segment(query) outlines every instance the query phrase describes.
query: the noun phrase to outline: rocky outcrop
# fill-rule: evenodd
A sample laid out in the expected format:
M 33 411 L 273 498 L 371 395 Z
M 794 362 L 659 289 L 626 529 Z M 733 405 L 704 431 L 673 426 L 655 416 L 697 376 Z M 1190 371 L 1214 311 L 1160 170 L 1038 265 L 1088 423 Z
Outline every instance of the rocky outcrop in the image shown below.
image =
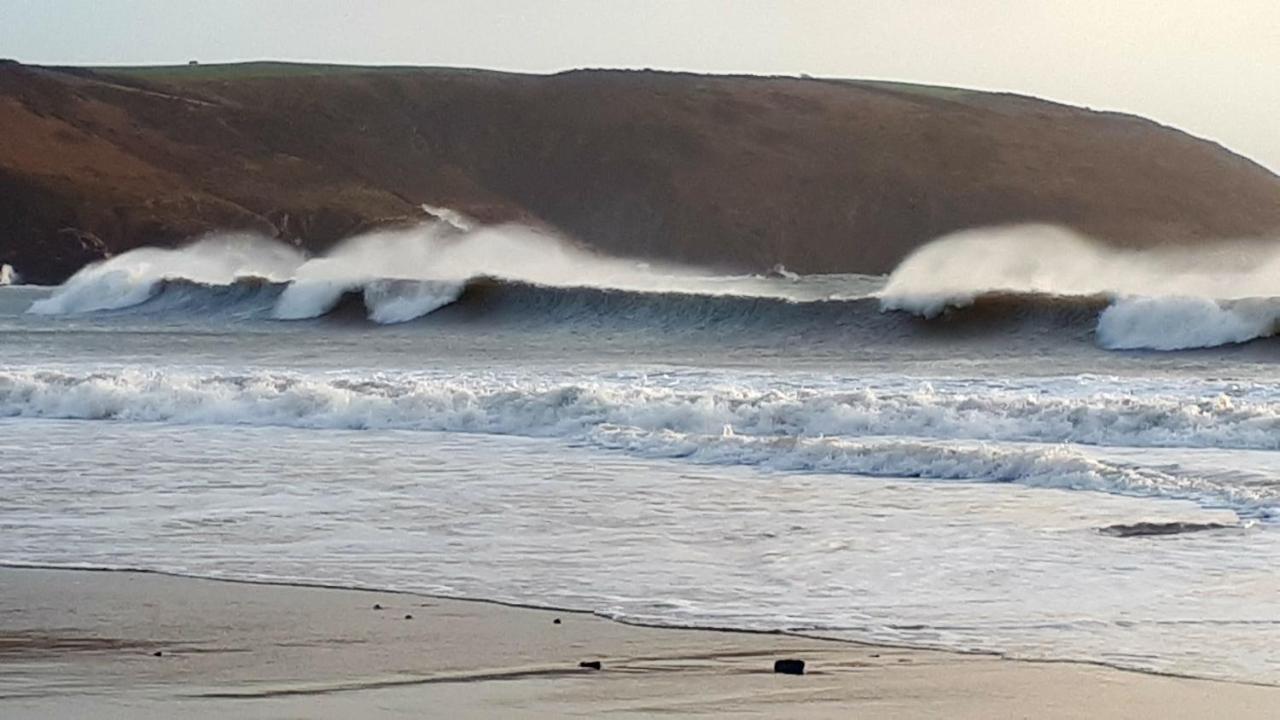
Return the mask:
M 62 228 L 51 234 L 37 239 L 34 245 L 35 252 L 24 261 L 24 276 L 30 282 L 37 284 L 46 284 L 57 281 L 66 268 L 78 268 L 95 261 L 104 259 L 110 255 L 105 243 L 92 233 L 74 228 Z
M 1091 111 L 1018 96 L 876 82 L 584 70 L 545 77 L 450 69 L 387 69 L 269 64 L 102 70 L 33 67 L 6 62 L 0 71 L 0 258 L 40 283 L 59 279 L 105 251 L 176 242 L 215 229 L 254 229 L 320 250 L 354 231 L 421 217 L 420 204 L 455 208 L 483 221 L 543 224 L 610 254 L 676 260 L 732 269 L 884 272 L 926 240 L 965 227 L 1016 222 L 1059 222 L 1116 245 L 1138 247 L 1270 234 L 1280 229 L 1280 178 L 1211 143 L 1137 117 Z

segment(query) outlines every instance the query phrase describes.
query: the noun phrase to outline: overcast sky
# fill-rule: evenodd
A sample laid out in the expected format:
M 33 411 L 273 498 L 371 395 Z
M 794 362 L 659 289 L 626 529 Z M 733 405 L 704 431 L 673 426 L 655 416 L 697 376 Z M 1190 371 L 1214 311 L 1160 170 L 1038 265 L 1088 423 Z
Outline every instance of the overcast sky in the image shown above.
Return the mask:
M 1086 106 L 1138 113 L 1215 140 L 1280 172 L 1280 0 L 698 0 L 664 2 L 643 0 L 0 0 L 0 56 L 33 63 L 136 64 L 227 61 L 265 58 L 353 63 L 467 66 L 540 72 L 579 67 L 645 67 L 699 71 L 876 78 L 1014 91 Z

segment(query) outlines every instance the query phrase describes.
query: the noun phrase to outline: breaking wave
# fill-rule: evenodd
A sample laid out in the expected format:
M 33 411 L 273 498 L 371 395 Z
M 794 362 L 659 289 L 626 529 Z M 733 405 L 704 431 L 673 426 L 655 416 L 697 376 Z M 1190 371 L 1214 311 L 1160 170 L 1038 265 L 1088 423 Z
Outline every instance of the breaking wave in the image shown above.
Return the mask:
M 1280 276 L 1280 244 L 1252 242 L 1217 243 L 1208 247 L 1134 251 L 1106 248 L 1064 229 L 1042 225 L 960 232 L 924 246 L 902 262 L 889 279 L 881 295 L 882 309 L 906 311 L 930 319 L 971 305 L 994 292 L 1059 298 L 1106 299 L 1106 306 L 1097 319 L 1096 334 L 1098 344 L 1109 349 L 1172 350 L 1213 347 L 1273 336 L 1280 327 L 1280 297 L 1275 297 L 1275 278 Z
M 311 257 L 291 246 L 258 236 L 227 234 L 208 237 L 179 249 L 141 248 L 88 266 L 29 309 L 32 314 L 58 315 L 138 309 L 232 314 L 292 320 L 320 317 L 341 306 L 348 295 L 362 295 L 368 318 L 377 323 L 401 323 L 422 317 L 457 299 L 471 279 L 492 278 L 547 287 L 587 287 L 630 292 L 679 292 L 715 295 L 741 293 L 780 297 L 757 277 L 716 278 L 674 265 L 663 266 L 595 255 L 553 235 L 520 226 L 478 227 L 450 215 L 453 219 L 430 221 L 411 228 L 373 232 L 346 240 L 323 256 Z M 271 300 L 269 308 L 255 300 Z
M 428 316 L 527 325 L 578 323 L 595 327 L 636 328 L 751 329 L 759 337 L 808 335 L 815 338 L 883 343 L 919 338 L 978 338 L 995 333 L 1042 336 L 1050 342 L 1086 341 L 1111 350 L 1181 350 L 1235 344 L 1272 336 L 1280 330 L 1280 297 L 1272 297 L 1271 278 L 1280 275 L 1280 254 L 1275 245 L 1237 244 L 1207 251 L 1121 252 L 1102 248 L 1062 229 L 1027 227 L 959 233 L 927 245 L 905 260 L 886 281 L 869 283 L 865 276 L 797 276 L 780 268 L 765 276 L 715 277 L 689 269 L 596 256 L 554 236 L 520 227 L 484 228 L 458 219 L 354 237 L 319 258 L 274 241 L 239 234 L 210 237 L 178 250 L 141 248 L 86 268 L 29 309 L 35 314 L 126 313 L 184 313 L 195 317 L 299 320 L 358 313 L 378 324 L 404 323 Z
M 1249 298 L 1237 300 L 1215 300 L 1203 297 L 1168 296 L 1164 297 L 1133 297 L 1119 298 L 1102 313 L 1098 320 L 1097 333 L 1099 345 L 1111 349 L 1138 349 L 1171 350 L 1214 347 L 1274 336 L 1280 326 L 1280 298 Z
M 869 295 L 813 299 L 761 294 L 743 294 L 695 288 L 654 292 L 590 286 L 548 286 L 494 277 L 477 277 L 461 281 L 389 279 L 383 278 L 355 281 L 277 281 L 261 277 L 241 277 L 226 284 L 211 285 L 184 279 L 161 279 L 119 293 L 109 278 L 103 294 L 90 294 L 93 313 L 221 319 L 291 320 L 364 318 L 379 324 L 403 323 L 428 317 L 438 322 L 484 323 L 528 328 L 545 326 L 626 331 L 712 331 L 718 334 L 744 332 L 755 338 L 803 336 L 821 341 L 842 338 L 851 342 L 892 339 L 983 336 L 1000 332 L 1047 336 L 1055 343 L 1070 338 L 1088 339 L 1107 299 L 993 294 L 975 299 L 969 307 L 926 322 L 903 313 L 882 313 L 876 298 Z M 52 313 L 82 299 L 77 291 L 38 302 L 32 312 Z
M 0 416 L 361 430 L 374 429 L 463 432 L 564 438 L 656 457 L 683 457 L 695 462 L 761 465 L 772 468 L 885 476 L 975 480 L 1213 500 L 1256 513 L 1266 513 L 1280 501 L 1280 485 L 1233 484 L 1100 460 L 1065 442 L 1097 446 L 1280 449 L 1280 404 L 1261 386 L 1194 400 L 1175 394 L 1028 395 L 1024 390 L 978 387 L 940 391 L 927 383 L 899 390 L 772 388 L 710 385 L 694 389 L 639 385 L 631 381 L 568 383 L 537 375 L 505 377 L 410 374 L 338 377 L 264 372 L 209 375 L 171 371 L 68 372 L 1 370 Z

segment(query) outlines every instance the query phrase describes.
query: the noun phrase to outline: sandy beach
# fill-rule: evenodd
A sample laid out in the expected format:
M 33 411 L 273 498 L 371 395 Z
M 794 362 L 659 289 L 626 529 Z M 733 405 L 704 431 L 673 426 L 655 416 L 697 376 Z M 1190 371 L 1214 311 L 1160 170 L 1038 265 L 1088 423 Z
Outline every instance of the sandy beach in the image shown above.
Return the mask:
M 382 592 L 237 583 L 151 574 L 6 568 L 0 571 L 0 716 L 8 718 L 206 718 L 592 717 L 991 718 L 1274 718 L 1280 688 L 1148 675 L 1083 664 L 1016 661 L 989 656 L 888 648 L 767 634 L 636 627 L 585 614 Z M 808 672 L 803 677 L 773 674 L 775 659 L 805 659 Z M 600 661 L 601 670 L 578 667 L 584 661 Z
M 654 1 L 128 2 L 0 1 L 0 247 L 0 720 L 320 720 L 637 718 L 1150 720 L 1280 718 L 1280 133 L 1265 107 L 1280 107 L 1280 2 L 1115 3 Z

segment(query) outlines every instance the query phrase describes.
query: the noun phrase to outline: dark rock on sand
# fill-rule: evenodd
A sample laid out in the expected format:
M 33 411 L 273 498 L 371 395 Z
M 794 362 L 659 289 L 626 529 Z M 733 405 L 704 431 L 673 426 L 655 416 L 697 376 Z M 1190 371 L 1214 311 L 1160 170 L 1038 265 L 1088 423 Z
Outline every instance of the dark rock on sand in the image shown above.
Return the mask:
M 805 674 L 805 661 L 797 659 L 784 659 L 775 661 L 773 671 L 780 674 L 801 675 Z
M 1217 523 L 1163 522 L 1142 522 L 1133 524 L 1117 524 L 1101 528 L 1097 531 L 1104 535 L 1115 537 L 1143 537 L 1171 535 L 1231 528 L 1239 526 Z
M 583 661 L 579 663 L 579 667 L 582 668 L 594 670 L 602 670 L 602 663 L 599 661 Z

